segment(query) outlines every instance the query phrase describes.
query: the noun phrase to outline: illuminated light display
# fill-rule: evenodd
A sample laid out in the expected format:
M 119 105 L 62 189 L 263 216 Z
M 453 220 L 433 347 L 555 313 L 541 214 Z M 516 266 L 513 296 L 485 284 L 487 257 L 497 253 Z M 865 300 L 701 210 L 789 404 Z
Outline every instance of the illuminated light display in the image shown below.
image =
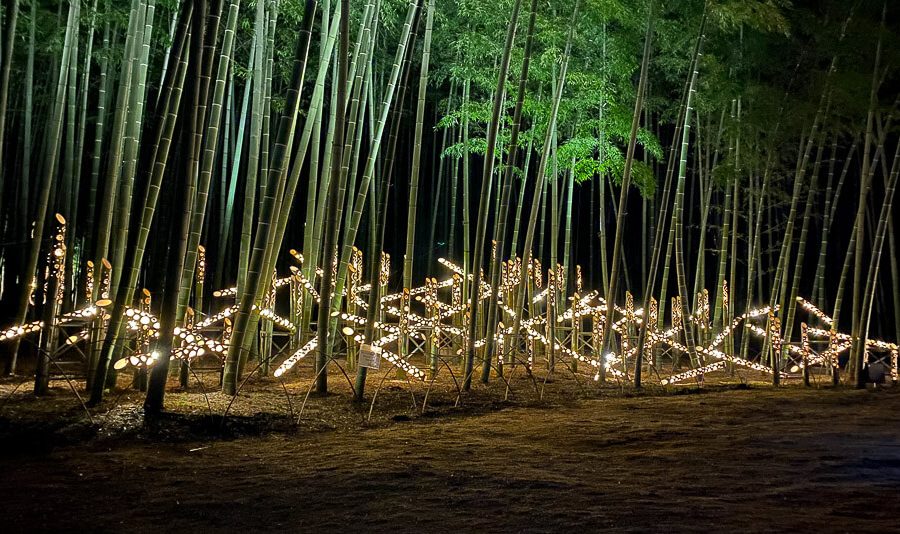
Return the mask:
M 833 319 L 811 303 L 801 297 L 797 296 L 796 300 L 805 310 L 823 322 L 827 326 L 831 327 L 833 324 Z
M 723 309 L 727 310 L 729 307 L 729 292 L 728 283 L 727 279 L 723 278 L 722 287 L 722 303 Z
M 834 330 L 831 318 L 800 296 L 796 300 L 821 328 L 801 323 L 799 343 L 781 338 L 777 306 L 756 308 L 736 317 L 730 313 L 729 285 L 723 280 L 721 291 L 725 325 L 711 325 L 709 292 L 698 291 L 695 311 L 686 317 L 679 297 L 672 298 L 671 327 L 661 327 L 659 303 L 651 297 L 648 310 L 636 308 L 632 294 L 626 291 L 623 308 L 603 300 L 595 290 L 584 294 L 582 268 L 575 265 L 573 294 L 563 294 L 566 270 L 559 265 L 547 270 L 547 284 L 543 280 L 540 261 L 533 259 L 528 266 L 528 298 L 534 306 L 520 312 L 512 309 L 522 272 L 521 257 L 501 262 L 501 280 L 496 296 L 500 311 L 494 340 L 499 364 L 517 360 L 506 352 L 524 350 L 528 367 L 533 365 L 538 344 L 555 352 L 559 357 L 587 364 L 596 380 L 602 367 L 615 377 L 624 379 L 639 350 L 634 344 L 635 328 L 649 321 L 643 355 L 650 362 L 669 349 L 686 354 L 688 348 L 678 341 L 683 329 L 692 325 L 702 333 L 695 349 L 708 364 L 660 379 L 663 384 L 675 384 L 722 368 L 729 363 L 771 375 L 778 371 L 764 364 L 727 354 L 723 344 L 741 327 L 750 335 L 770 338 L 776 355 L 786 350 L 792 357 L 791 374 L 813 365 L 836 365 L 838 355 L 850 349 L 850 336 Z M 383 357 L 413 377 L 424 379 L 425 373 L 408 360 L 416 354 L 432 357 L 449 344 L 456 353 L 464 353 L 470 304 L 463 291 L 463 269 L 443 257 L 438 262 L 450 272 L 446 279 L 426 278 L 423 284 L 400 293 L 384 295 L 390 275 L 390 256 L 382 252 L 377 287 L 383 304 L 371 345 L 384 349 Z M 189 360 L 207 354 L 224 355 L 237 306 L 230 305 L 202 320 L 187 322 L 175 333 L 180 345 L 173 350 L 173 356 Z M 340 320 L 338 327 L 349 342 L 362 343 L 368 303 L 358 295 L 372 290 L 371 284 L 362 284 L 363 252 L 353 247 L 343 308 L 332 315 Z M 276 288 L 290 287 L 292 304 L 303 292 L 317 302 L 320 298 L 314 285 L 295 264 L 286 278 L 273 275 L 271 285 L 258 309 L 260 318 L 293 334 L 300 324 L 293 307 L 290 320 L 276 313 Z M 148 350 L 151 340 L 159 337 L 160 323 L 146 300 L 136 308 L 126 308 L 125 321 L 129 338 L 137 341 L 137 353 L 125 360 L 125 365 L 150 366 L 160 358 Z M 107 318 L 102 309 L 113 304 L 108 300 L 111 269 L 107 261 L 99 271 L 99 300 L 56 317 L 57 324 L 80 326 L 83 320 L 101 328 Z M 48 256 L 47 276 L 65 277 L 64 234 L 60 231 Z M 897 344 L 874 339 L 866 339 L 866 349 L 883 352 L 890 363 L 892 380 L 897 380 Z M 313 339 L 294 352 L 274 372 L 279 377 L 316 348 Z M 0 331 L 0 340 L 16 339 L 45 327 L 40 321 Z M 611 346 L 619 346 L 619 352 L 597 353 L 604 344 L 607 305 L 614 307 Z M 97 283 L 92 269 L 86 269 L 83 293 L 86 299 L 94 293 Z M 424 340 L 409 354 L 390 347 L 404 339 Z M 197 261 L 197 282 L 204 283 L 206 267 L 206 253 L 200 246 Z M 89 338 L 87 328 L 63 339 L 68 345 Z M 557 341 L 550 333 L 548 315 L 564 335 Z M 213 293 L 218 297 L 235 297 L 236 288 L 226 288 Z M 481 301 L 491 298 L 491 287 L 482 279 Z M 818 353 L 811 348 L 812 341 L 828 341 L 828 348 Z M 766 330 L 749 322 L 760 317 L 770 318 Z M 302 266 L 304 257 L 295 250 L 290 255 Z M 484 347 L 486 339 L 477 339 L 474 347 Z M 511 331 L 518 318 L 519 332 Z
M 102 274 L 99 289 L 99 295 L 100 299 L 109 299 L 110 297 L 111 276 L 112 266 L 105 257 L 101 261 L 102 271 L 101 269 Z
M 84 272 L 85 277 L 83 294 L 84 296 L 85 302 L 92 302 L 95 285 L 94 274 L 94 263 L 89 260 L 86 263 L 86 268 Z
M 661 381 L 661 385 L 668 385 L 698 377 L 716 370 L 722 369 L 726 366 L 724 361 L 718 361 L 713 363 L 677 374 L 671 376 Z
M 672 324 L 674 329 L 679 330 L 682 328 L 683 324 L 681 300 L 680 296 L 672 297 L 672 308 L 671 306 Z
M 292 368 L 302 359 L 308 355 L 312 351 L 316 349 L 318 341 L 317 337 L 313 337 L 313 338 L 287 358 L 274 372 L 274 377 L 281 377 L 286 372 Z
M 0 332 L 0 340 L 12 340 L 17 339 L 29 334 L 39 332 L 44 327 L 44 323 L 41 320 L 26 324 L 17 326 Z
M 203 284 L 205 281 L 207 265 L 206 258 L 206 252 L 205 248 L 201 244 L 198 248 L 197 252 L 196 279 L 196 283 Z
M 287 319 L 278 315 L 269 308 L 260 310 L 260 317 L 269 320 L 275 325 L 283 329 L 292 332 L 297 328 Z

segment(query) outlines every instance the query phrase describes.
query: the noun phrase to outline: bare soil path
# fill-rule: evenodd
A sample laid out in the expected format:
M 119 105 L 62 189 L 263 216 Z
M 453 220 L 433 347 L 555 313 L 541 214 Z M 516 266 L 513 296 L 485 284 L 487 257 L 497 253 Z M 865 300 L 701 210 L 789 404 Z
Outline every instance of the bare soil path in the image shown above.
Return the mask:
M 606 398 L 546 407 L 516 407 L 482 414 L 423 419 L 365 429 L 309 430 L 227 440 L 178 442 L 128 439 L 95 440 L 36 451 L 18 450 L 0 455 L 0 516 L 4 532 L 40 530 L 157 532 L 274 531 L 303 532 L 593 532 L 602 530 L 644 532 L 900 532 L 900 390 L 864 391 L 754 388 L 687 395 Z

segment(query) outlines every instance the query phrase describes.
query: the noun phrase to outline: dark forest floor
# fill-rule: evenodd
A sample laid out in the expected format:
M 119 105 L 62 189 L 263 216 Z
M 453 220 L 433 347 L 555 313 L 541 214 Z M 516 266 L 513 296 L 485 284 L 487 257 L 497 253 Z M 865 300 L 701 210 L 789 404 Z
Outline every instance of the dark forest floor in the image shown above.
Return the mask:
M 229 412 L 234 414 L 223 424 L 220 416 L 210 417 L 205 398 L 196 391 L 166 395 L 170 414 L 151 428 L 140 422 L 139 394 L 125 390 L 93 413 L 93 425 L 64 383 L 57 384 L 49 398 L 37 399 L 20 391 L 10 395 L 16 382 L 0 383 L 0 515 L 4 531 L 188 531 L 396 532 L 729 531 L 776 531 L 883 532 L 900 530 L 900 388 L 862 391 L 847 389 L 718 385 L 653 391 L 637 395 L 610 387 L 602 391 L 561 379 L 547 386 L 543 400 L 524 380 L 516 385 L 510 401 L 502 402 L 504 386 L 478 387 L 455 408 L 455 388 L 437 388 L 421 415 L 424 387 L 419 386 L 415 411 L 407 388 L 389 380 L 367 424 L 369 405 L 353 407 L 335 379 L 336 396 L 310 399 L 299 423 L 294 425 L 308 382 L 289 382 L 290 405 L 277 382 L 250 385 Z M 220 415 L 228 402 L 217 393 L 209 396 L 212 413 Z

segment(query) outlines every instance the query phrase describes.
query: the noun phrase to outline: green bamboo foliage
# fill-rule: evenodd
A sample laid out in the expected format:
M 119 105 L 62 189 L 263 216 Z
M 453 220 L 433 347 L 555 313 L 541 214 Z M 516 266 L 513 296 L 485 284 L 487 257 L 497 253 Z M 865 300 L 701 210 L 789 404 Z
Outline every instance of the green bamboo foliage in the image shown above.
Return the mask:
M 27 225 L 24 221 L 28 221 L 27 212 L 29 201 L 30 180 L 31 174 L 33 123 L 34 95 L 34 74 L 35 52 L 36 2 L 32 2 L 31 7 L 28 37 L 28 46 L 25 75 L 25 107 L 24 111 L 22 169 L 21 183 L 18 201 L 17 219 L 22 222 L 16 225 L 17 235 L 23 236 L 27 233 L 24 229 Z
M 100 64 L 100 75 L 97 102 L 97 115 L 94 133 L 93 148 L 88 195 L 88 204 L 86 218 L 86 227 L 93 228 L 96 215 L 96 207 L 102 160 L 102 150 L 108 112 L 107 107 L 109 96 L 111 80 L 109 72 L 111 42 L 110 37 L 110 25 L 108 21 L 104 26 L 103 39 L 102 37 L 104 55 Z M 94 234 L 90 233 L 85 242 L 85 250 L 94 250 Z
M 382 144 L 383 131 L 379 132 L 379 126 L 375 126 L 376 134 L 371 138 L 371 143 L 378 146 L 378 151 L 370 152 L 371 168 L 367 162 L 362 181 L 357 191 L 356 197 L 352 204 L 352 211 L 348 209 L 348 221 L 343 233 L 343 242 L 339 251 L 339 259 L 336 278 L 334 283 L 335 307 L 339 307 L 346 282 L 351 255 L 367 200 L 368 192 L 375 177 L 375 165 L 380 155 L 380 148 Z M 415 34 L 405 35 L 405 25 L 404 30 L 401 34 L 402 49 L 403 54 L 398 73 L 403 73 L 403 79 L 401 84 L 399 101 L 403 102 L 408 82 L 413 51 L 415 47 Z M 389 177 L 392 173 L 397 145 L 397 136 L 400 124 L 400 107 L 393 108 L 394 97 L 392 93 L 390 99 L 391 103 L 388 107 L 388 111 L 393 110 L 393 124 L 390 136 L 388 153 L 384 160 L 382 174 Z M 420 20 L 418 6 L 413 16 L 413 20 Z
M 380 114 L 375 125 L 370 149 L 360 184 L 357 190 L 349 225 L 346 230 L 338 265 L 338 276 L 335 287 L 335 295 L 340 295 L 346 275 L 353 244 L 355 243 L 371 183 L 374 178 L 376 164 L 379 157 L 388 117 L 394 103 L 397 84 L 409 46 L 412 27 L 419 8 L 418 0 L 414 0 L 409 3 L 407 12 L 387 86 L 383 94 L 379 110 Z
M 835 212 L 845 180 L 858 145 L 858 139 L 854 140 L 848 152 L 836 186 L 833 187 L 833 177 L 836 157 L 838 150 L 837 142 L 839 133 L 835 132 L 831 149 L 831 159 L 829 165 L 829 174 L 828 183 L 826 187 L 821 239 L 812 294 L 820 306 L 826 306 L 824 276 L 830 233 L 834 222 Z
M 334 36 L 331 32 L 322 31 L 320 36 L 319 73 L 310 106 L 311 120 L 306 121 L 301 145 L 305 142 L 312 145 L 309 149 L 310 164 L 309 173 L 313 178 L 309 182 L 303 238 L 304 274 L 308 280 L 315 280 L 318 252 L 320 247 L 321 231 L 319 204 L 324 207 L 323 196 L 328 187 L 329 173 L 320 173 L 320 160 L 322 124 L 325 89 L 324 85 L 327 68 L 323 69 L 321 65 L 330 64 L 332 54 L 330 50 L 325 53 L 330 42 L 333 48 Z M 305 341 L 310 336 L 309 327 L 312 310 L 312 296 L 304 292 L 301 320 L 301 338 Z M 323 28 L 329 28 L 330 0 L 323 4 L 321 23 Z M 292 170 L 292 181 L 295 174 L 299 177 L 299 169 Z M 300 158 L 304 157 L 306 150 L 301 150 Z M 311 134 L 305 133 L 308 128 Z
M 338 177 L 337 205 L 336 218 L 339 234 L 343 236 L 343 246 L 340 256 L 342 260 L 346 259 L 347 264 L 340 263 L 334 280 L 335 294 L 334 308 L 340 308 L 353 244 L 347 239 L 351 228 L 353 209 L 353 193 L 356 189 L 358 175 L 357 168 L 360 155 L 365 109 L 367 102 L 360 98 L 362 94 L 367 93 L 369 60 L 373 53 L 374 44 L 372 26 L 374 22 L 372 4 L 367 3 L 355 51 L 348 72 L 355 72 L 355 78 L 348 78 L 348 98 L 345 105 L 345 111 L 349 104 L 346 120 L 345 137 Z M 333 331 L 337 324 L 331 321 L 329 328 Z M 363 68 L 356 68 L 359 63 L 363 63 Z
M 78 182 L 80 186 L 85 148 L 85 141 L 87 126 L 87 115 L 90 92 L 91 70 L 98 1 L 93 0 L 90 12 L 89 26 L 85 51 L 80 92 L 80 109 L 77 120 L 78 126 L 77 139 L 75 145 L 74 169 L 79 175 Z M 75 224 L 79 218 L 79 205 L 78 198 L 76 194 L 72 200 L 73 207 L 68 214 L 71 224 L 69 231 L 75 234 Z M 69 270 L 70 272 L 79 267 L 76 262 Z M 102 113 L 98 108 L 98 115 Z M 102 121 L 98 116 L 98 123 Z M 72 254 L 73 259 L 76 254 Z
M 71 218 L 66 236 L 68 240 L 66 244 L 69 251 L 75 252 L 75 228 L 77 204 L 78 178 L 76 174 L 75 163 L 76 157 L 75 136 L 77 120 L 77 93 L 79 46 L 79 41 L 77 34 L 73 42 L 68 67 L 68 77 L 66 123 L 64 136 L 65 144 L 62 156 L 62 177 L 59 189 L 63 195 L 57 193 L 56 208 Z M 67 263 L 66 272 L 71 274 L 63 280 L 63 293 L 71 296 L 71 282 L 75 277 L 72 267 L 72 258 L 76 255 L 72 253 L 66 255 Z M 81 24 L 80 3 L 76 4 L 75 25 L 77 29 Z
M 661 279 L 660 296 L 657 327 L 661 327 L 663 323 L 669 276 L 670 259 L 673 246 L 675 233 L 674 224 L 670 224 L 666 233 L 666 221 L 672 219 L 668 214 L 677 160 L 678 146 L 674 144 L 670 150 L 665 176 L 662 195 L 660 199 L 652 255 L 649 266 L 648 278 L 645 284 L 644 309 L 649 309 L 649 299 L 654 295 L 660 258 L 662 254 L 664 236 L 668 233 L 666 240 L 665 257 Z M 700 38 L 696 42 L 688 74 L 684 86 L 681 103 L 679 107 L 679 116 L 673 138 L 677 140 L 682 136 L 684 121 L 687 111 L 686 104 L 696 65 L 700 57 Z M 644 354 L 648 330 L 650 328 L 649 321 L 645 321 L 639 332 L 638 345 L 638 354 Z M 601 227 L 601 265 L 604 283 L 608 280 L 606 276 L 607 265 L 606 261 L 605 240 Z M 601 178 L 600 189 L 600 205 L 601 221 L 606 219 L 603 214 L 605 200 L 603 195 L 604 184 Z M 605 379 L 605 365 L 601 365 L 600 374 L 601 381 Z M 609 288 L 607 284 L 604 295 L 609 295 Z M 700 34 L 705 26 L 701 23 Z
M 149 0 L 137 28 L 139 32 L 136 38 L 132 71 L 132 79 L 130 83 L 126 134 L 124 156 L 124 165 L 120 177 L 119 190 L 116 194 L 116 212 L 114 216 L 114 231 L 111 242 L 112 274 L 112 287 L 117 288 L 124 264 L 124 249 L 127 245 L 128 231 L 130 224 L 132 204 L 132 197 L 137 169 L 138 152 L 141 141 L 148 65 L 155 12 L 155 0 Z
M 341 171 L 341 163 L 344 151 L 345 127 L 345 102 L 348 95 L 349 57 L 349 0 L 341 0 L 340 41 L 337 66 L 338 73 L 336 86 L 337 110 L 335 116 L 334 143 L 332 149 L 331 171 L 332 179 L 326 194 L 328 204 L 324 216 L 324 233 L 322 257 L 323 273 L 320 286 L 320 299 L 317 326 L 318 347 L 316 361 L 316 391 L 321 395 L 327 394 L 328 386 L 327 366 L 330 358 L 330 348 L 329 329 L 332 305 L 334 300 L 332 293 L 332 284 L 335 274 L 331 267 L 337 253 L 340 225 L 341 193 L 346 183 L 346 177 Z

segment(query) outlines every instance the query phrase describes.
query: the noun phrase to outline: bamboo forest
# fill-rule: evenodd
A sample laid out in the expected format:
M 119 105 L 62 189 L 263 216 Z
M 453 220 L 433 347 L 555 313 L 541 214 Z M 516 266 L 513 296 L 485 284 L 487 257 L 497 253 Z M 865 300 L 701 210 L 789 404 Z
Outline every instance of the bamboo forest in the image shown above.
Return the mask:
M 897 529 L 899 491 L 900 279 L 895 192 L 900 172 L 900 4 L 880 0 L 3 0 L 0 23 L 0 449 L 19 450 L 1 462 L 10 479 L 0 500 L 19 507 L 10 531 L 77 528 L 118 531 L 142 514 L 120 510 L 103 519 L 84 509 L 68 524 L 37 510 L 46 489 L 66 508 L 85 506 L 31 449 L 37 448 L 96 477 L 83 482 L 111 500 L 129 492 L 109 466 L 154 465 L 141 447 L 182 447 L 158 458 L 166 473 L 200 468 L 208 492 L 252 450 L 257 462 L 293 463 L 319 473 L 312 490 L 285 475 L 254 491 L 276 516 L 287 489 L 311 508 L 289 512 L 294 522 L 257 524 L 232 509 L 184 520 L 194 531 L 359 526 L 367 530 L 562 531 L 576 527 L 681 531 L 689 520 L 677 502 L 692 495 L 665 492 L 668 507 L 639 518 L 640 476 L 631 473 L 615 507 L 607 486 L 545 487 L 551 470 L 563 480 L 634 461 L 607 442 L 622 432 L 632 454 L 666 454 L 669 439 L 717 462 L 753 470 L 758 452 L 774 454 L 770 484 L 790 474 L 815 484 L 820 472 L 790 463 L 806 453 L 777 438 L 776 423 L 806 437 L 825 463 L 867 452 L 868 467 L 853 467 L 871 486 L 781 494 L 813 510 L 825 531 Z M 715 529 L 804 530 L 785 509 L 751 512 L 735 504 L 732 528 L 719 508 L 706 515 Z M 364 485 L 378 472 L 367 461 L 417 466 L 410 476 L 447 502 L 420 501 L 395 472 L 385 495 Z M 448 489 L 444 461 L 478 478 L 495 469 L 485 454 L 528 482 L 516 489 L 490 478 L 492 502 L 470 477 Z M 517 473 L 517 448 L 528 443 L 537 458 L 554 457 L 554 444 L 534 444 L 556 433 L 568 455 L 585 448 L 586 457 Z M 576 521 L 574 504 L 558 503 L 583 491 L 604 494 L 602 512 Z M 738 445 L 743 461 L 716 449 L 713 430 L 771 441 Z M 477 469 L 455 454 L 430 443 L 456 440 L 486 464 Z M 374 500 L 373 512 L 356 505 L 331 519 L 325 502 Z M 560 515 L 539 519 L 523 502 L 561 505 Z M 153 473 L 130 471 L 131 484 L 162 484 Z M 736 485 L 702 480 L 709 492 L 731 493 Z M 113 456 L 91 460 L 78 453 L 95 445 Z M 268 439 L 289 440 L 305 436 L 304 452 Z M 352 459 L 368 446 L 376 449 L 361 467 Z M 221 459 L 200 459 L 206 447 L 220 447 Z M 170 505 L 156 502 L 156 525 Z M 879 510 L 852 516 L 872 500 Z M 693 486 L 687 473 L 671 483 Z

